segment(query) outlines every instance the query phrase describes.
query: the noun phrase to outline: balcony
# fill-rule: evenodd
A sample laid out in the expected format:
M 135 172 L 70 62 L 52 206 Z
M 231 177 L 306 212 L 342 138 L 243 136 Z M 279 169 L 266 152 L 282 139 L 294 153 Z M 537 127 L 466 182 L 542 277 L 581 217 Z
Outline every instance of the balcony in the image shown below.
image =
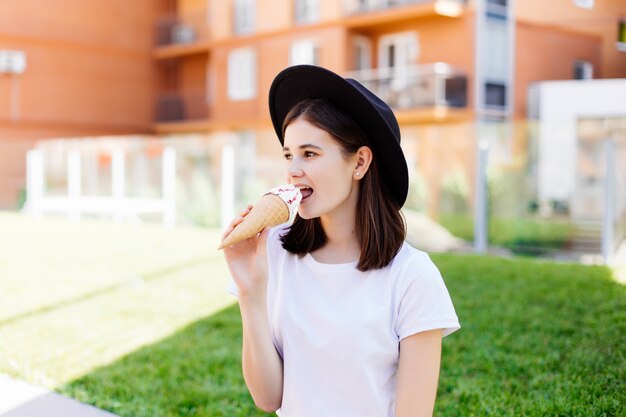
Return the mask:
M 164 93 L 157 97 L 155 112 L 155 119 L 156 123 L 174 123 L 178 124 L 183 123 L 202 122 L 206 122 L 209 116 L 207 95 L 205 91 L 200 89 L 188 91 Z
M 356 79 L 377 95 L 394 109 L 400 110 L 439 107 L 462 108 L 467 107 L 467 77 L 465 73 L 445 63 L 438 62 L 433 64 L 423 65 L 414 65 L 402 67 L 368 69 L 349 73 L 348 77 Z
M 161 18 L 157 21 L 155 41 L 156 47 L 155 54 L 157 58 L 166 58 L 190 54 L 208 52 L 209 30 L 207 12 L 195 12 L 182 15 L 169 15 Z
M 391 11 L 399 16 L 403 15 L 408 18 L 423 15 L 431 15 L 436 14 L 456 17 L 461 15 L 467 3 L 467 0 L 345 0 L 345 5 L 344 9 L 347 16 L 357 16 L 374 12 Z

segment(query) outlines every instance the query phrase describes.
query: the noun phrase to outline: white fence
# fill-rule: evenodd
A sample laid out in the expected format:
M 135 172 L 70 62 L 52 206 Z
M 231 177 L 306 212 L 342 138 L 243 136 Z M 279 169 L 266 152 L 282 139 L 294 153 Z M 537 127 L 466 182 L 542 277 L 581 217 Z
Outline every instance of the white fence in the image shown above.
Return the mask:
M 162 157 L 162 165 L 161 198 L 139 198 L 126 195 L 125 183 L 126 171 L 123 149 L 113 151 L 111 161 L 111 195 L 95 196 L 88 196 L 82 195 L 82 171 L 80 150 L 69 150 L 67 164 L 67 196 L 52 196 L 46 195 L 46 183 L 43 152 L 38 149 L 30 150 L 27 155 L 27 200 L 25 206 L 25 211 L 34 215 L 40 215 L 46 213 L 65 214 L 74 219 L 78 219 L 84 214 L 112 217 L 117 222 L 122 222 L 137 219 L 140 214 L 161 214 L 164 227 L 173 227 L 176 221 L 175 185 L 176 181 L 176 151 L 172 148 L 165 148 Z

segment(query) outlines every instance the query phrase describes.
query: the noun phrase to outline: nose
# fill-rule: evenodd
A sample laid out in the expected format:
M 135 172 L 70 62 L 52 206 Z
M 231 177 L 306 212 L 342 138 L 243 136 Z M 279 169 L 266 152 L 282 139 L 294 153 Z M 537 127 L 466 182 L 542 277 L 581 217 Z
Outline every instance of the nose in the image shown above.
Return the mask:
M 298 158 L 293 158 L 289 163 L 287 167 L 287 175 L 289 179 L 301 177 L 303 175 L 303 171 L 300 165 Z

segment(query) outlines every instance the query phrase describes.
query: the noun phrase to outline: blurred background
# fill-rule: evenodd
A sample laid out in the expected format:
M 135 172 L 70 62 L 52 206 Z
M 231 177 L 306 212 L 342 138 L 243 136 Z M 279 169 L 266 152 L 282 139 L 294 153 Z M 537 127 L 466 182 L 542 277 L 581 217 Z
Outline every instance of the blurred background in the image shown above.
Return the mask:
M 410 192 L 404 211 L 410 243 L 432 254 L 446 281 L 464 329 L 445 340 L 437 415 L 618 416 L 625 412 L 626 239 L 626 1 L 613 0 L 1 0 L 0 5 L 0 415 L 14 408 L 19 415 L 48 415 L 52 405 L 18 380 L 40 385 L 123 416 L 261 416 L 246 391 L 240 372 L 241 324 L 235 300 L 225 293 L 231 277 L 217 247 L 222 229 L 245 206 L 256 201 L 264 191 L 285 181 L 282 153 L 270 122 L 267 100 L 269 86 L 277 72 L 293 64 L 317 64 L 360 81 L 393 107 L 399 121 L 410 174 Z M 44 414 L 32 411 L 44 403 Z
M 222 228 L 232 216 L 266 189 L 284 181 L 280 152 L 268 117 L 267 92 L 274 75 L 288 65 L 305 63 L 323 66 L 363 83 L 396 109 L 411 174 L 411 191 L 405 209 L 414 243 L 429 250 L 470 250 L 483 252 L 494 246 L 518 253 L 578 259 L 587 254 L 609 261 L 619 249 L 626 232 L 626 7 L 622 0 L 589 1 L 411 0 L 149 0 L 92 2 L 65 0 L 52 2 L 12 1 L 0 3 L 0 208 L 11 211 L 107 217 L 121 221 L 163 221 L 167 226 L 185 224 Z

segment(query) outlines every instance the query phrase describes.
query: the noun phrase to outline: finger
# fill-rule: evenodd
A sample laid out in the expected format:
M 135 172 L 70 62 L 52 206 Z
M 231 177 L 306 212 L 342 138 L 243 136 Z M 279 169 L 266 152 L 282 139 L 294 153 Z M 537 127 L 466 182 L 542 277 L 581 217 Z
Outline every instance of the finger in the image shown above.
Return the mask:
M 233 231 L 235 227 L 243 221 L 243 216 L 239 216 L 232 221 L 228 227 L 223 233 L 221 239 L 222 241 Z
M 248 206 L 247 208 L 243 210 L 240 214 L 241 217 L 242 215 L 242 217 L 246 215 L 250 212 L 251 206 Z

